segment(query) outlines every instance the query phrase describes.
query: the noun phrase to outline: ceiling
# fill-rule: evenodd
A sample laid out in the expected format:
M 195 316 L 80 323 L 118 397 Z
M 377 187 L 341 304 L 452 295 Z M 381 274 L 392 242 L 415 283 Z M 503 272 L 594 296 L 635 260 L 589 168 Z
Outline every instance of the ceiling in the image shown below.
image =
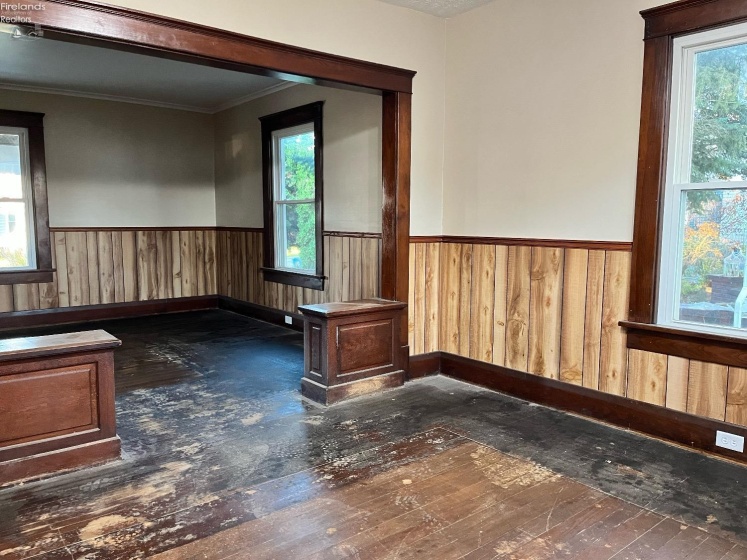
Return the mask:
M 488 3 L 493 0 L 380 0 L 380 1 L 408 8 L 440 17 L 445 18 L 449 18 L 468 11 Z
M 293 85 L 293 83 L 266 77 L 102 48 L 45 39 L 16 39 L 5 33 L 0 33 L 0 88 L 59 93 L 161 106 L 208 113 L 212 113 Z

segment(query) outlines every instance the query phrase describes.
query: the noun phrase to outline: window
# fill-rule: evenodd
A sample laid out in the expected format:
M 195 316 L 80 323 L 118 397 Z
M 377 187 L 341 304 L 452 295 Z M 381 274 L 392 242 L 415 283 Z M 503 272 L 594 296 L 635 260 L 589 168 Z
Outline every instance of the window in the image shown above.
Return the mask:
M 264 241 L 265 259 L 263 271 L 266 280 L 321 290 L 323 289 L 322 200 L 322 101 L 261 118 L 263 154 L 264 196 Z
M 0 110 L 0 284 L 43 282 L 52 281 L 51 251 L 49 237 L 42 114 Z
M 670 122 L 665 190 L 657 323 L 684 329 L 736 336 L 747 336 L 747 281 L 745 274 L 747 247 L 747 24 L 679 37 L 673 41 L 673 54 Z

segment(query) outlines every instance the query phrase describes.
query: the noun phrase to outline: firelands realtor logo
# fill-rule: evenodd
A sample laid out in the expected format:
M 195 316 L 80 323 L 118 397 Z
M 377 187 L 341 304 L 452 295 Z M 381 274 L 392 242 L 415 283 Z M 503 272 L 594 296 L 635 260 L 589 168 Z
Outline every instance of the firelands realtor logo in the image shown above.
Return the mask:
M 44 11 L 47 7 L 41 3 L 30 4 L 16 3 L 4 3 L 0 2 L 0 23 L 5 24 L 28 24 L 32 23 L 32 19 L 29 14 L 35 12 Z

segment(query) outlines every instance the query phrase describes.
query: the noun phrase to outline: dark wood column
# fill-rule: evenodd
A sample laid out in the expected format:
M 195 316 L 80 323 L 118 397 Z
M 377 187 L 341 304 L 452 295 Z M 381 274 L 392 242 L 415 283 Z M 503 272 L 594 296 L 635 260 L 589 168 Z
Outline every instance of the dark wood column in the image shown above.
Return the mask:
M 409 236 L 411 145 L 411 109 L 412 95 L 408 93 L 394 92 L 386 92 L 383 96 L 383 149 L 382 154 L 383 176 L 383 242 L 381 274 L 381 297 L 385 299 L 408 302 L 409 288 Z M 407 371 L 409 354 L 407 320 L 407 307 L 402 313 L 400 328 L 400 336 L 403 368 Z

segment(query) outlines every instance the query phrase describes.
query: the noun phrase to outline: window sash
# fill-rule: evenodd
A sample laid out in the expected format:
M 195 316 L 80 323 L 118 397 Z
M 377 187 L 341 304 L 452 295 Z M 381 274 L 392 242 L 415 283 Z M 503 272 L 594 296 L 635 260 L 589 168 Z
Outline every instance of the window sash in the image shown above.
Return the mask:
M 272 131 L 272 157 L 273 179 L 273 214 L 275 229 L 275 269 L 304 274 L 316 274 L 316 267 L 306 269 L 285 267 L 285 261 L 287 250 L 286 221 L 284 207 L 288 205 L 309 204 L 316 204 L 316 199 L 283 199 L 283 164 L 281 156 L 281 141 L 285 138 L 296 136 L 314 131 L 314 123 L 310 122 L 301 125 Z M 315 158 L 314 164 L 316 172 L 317 162 Z
M 695 190 L 720 190 L 747 187 L 747 181 L 715 181 L 704 183 L 690 183 L 692 168 L 692 151 L 694 124 L 695 58 L 698 53 L 740 44 L 747 43 L 747 24 L 741 24 L 675 38 L 673 45 L 672 79 L 669 138 L 668 142 L 666 179 L 663 200 L 662 230 L 659 263 L 659 274 L 656 323 L 684 330 L 747 338 L 747 329 L 743 330 L 732 327 L 700 324 L 678 318 L 681 293 L 684 236 L 683 222 L 685 211 L 685 192 Z
M 26 253 L 28 266 L 23 267 L 0 267 L 1 272 L 23 271 L 37 269 L 36 255 L 35 220 L 33 201 L 33 188 L 31 176 L 28 132 L 27 128 L 0 126 L 0 134 L 10 134 L 19 136 L 19 145 L 22 185 L 22 198 L 0 198 L 0 202 L 15 202 L 24 204 L 26 227 Z

